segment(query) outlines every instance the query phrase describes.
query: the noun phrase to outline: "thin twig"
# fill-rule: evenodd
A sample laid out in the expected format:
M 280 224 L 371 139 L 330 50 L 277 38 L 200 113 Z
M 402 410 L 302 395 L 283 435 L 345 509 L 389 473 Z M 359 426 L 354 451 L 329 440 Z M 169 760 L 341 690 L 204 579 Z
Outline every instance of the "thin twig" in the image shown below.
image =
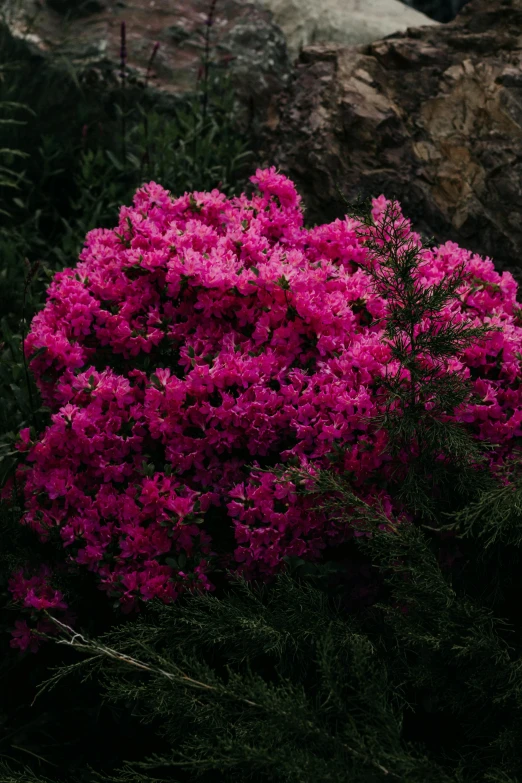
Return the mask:
M 132 657 L 104 645 L 98 642 L 94 642 L 85 638 L 81 633 L 75 631 L 70 627 L 63 623 L 53 616 L 49 615 L 50 619 L 72 637 L 69 639 L 60 639 L 55 642 L 58 644 L 64 644 L 79 649 L 101 653 L 110 658 L 127 664 L 148 672 L 158 674 L 174 682 L 179 681 L 185 682 L 194 687 L 212 691 L 218 690 L 215 686 L 209 685 L 196 680 L 184 674 L 175 674 L 166 671 L 158 667 L 152 667 Z M 255 703 L 247 699 L 241 699 L 246 703 L 252 706 L 260 706 Z
M 49 764 L 55 767 L 59 767 L 59 765 L 46 759 L 43 757 L 27 749 L 20 746 L 15 745 L 11 745 L 12 748 L 16 749 L 29 754 L 42 761 L 47 764 Z
M 126 22 L 122 20 L 120 30 L 120 69 L 121 91 L 121 122 L 122 144 L 122 153 L 124 167 L 126 160 L 126 117 L 125 94 L 126 63 L 127 59 L 126 38 Z
M 139 177 L 141 186 L 144 166 L 146 163 L 150 176 L 149 134 L 148 117 L 146 110 L 143 116 L 144 142 L 144 151 L 140 165 L 140 173 Z M 150 79 L 152 66 L 158 50 L 160 46 L 159 42 L 155 42 L 149 61 L 146 73 L 144 89 L 146 90 Z
M 22 356 L 30 406 L 33 423 L 36 431 L 38 430 L 38 425 L 34 405 L 25 349 L 26 327 L 25 329 L 26 317 L 26 310 L 27 294 L 31 283 L 41 263 L 37 260 L 29 270 L 25 281 L 23 294 L 22 309 L 22 317 L 21 321 L 22 331 Z M 29 263 L 27 258 L 25 262 Z
M 217 0 L 210 0 L 210 4 L 206 20 L 205 39 L 204 61 L 203 64 L 203 80 L 202 113 L 203 123 L 205 122 L 207 111 L 208 102 L 210 58 L 210 29 L 213 24 Z

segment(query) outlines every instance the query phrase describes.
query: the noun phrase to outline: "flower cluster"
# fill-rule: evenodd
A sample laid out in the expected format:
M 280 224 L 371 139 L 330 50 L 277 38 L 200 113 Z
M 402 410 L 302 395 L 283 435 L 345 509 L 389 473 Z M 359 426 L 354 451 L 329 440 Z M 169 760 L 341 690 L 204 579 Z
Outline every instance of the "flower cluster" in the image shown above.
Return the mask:
M 51 424 L 33 441 L 28 430 L 21 433 L 20 448 L 26 452 L 18 477 L 25 495 L 24 521 L 45 541 L 52 536 L 61 538 L 67 561 L 93 571 L 101 588 L 127 611 L 154 597 L 170 602 L 186 590 L 212 589 L 212 570 L 224 565 L 250 575 L 269 577 L 282 567 L 286 555 L 318 560 L 326 546 L 344 541 L 357 532 L 314 512 L 307 497 L 297 495 L 293 483 L 279 484 L 271 470 L 279 466 L 329 467 L 331 451 L 342 444 L 340 470 L 349 471 L 362 496 L 388 498 L 372 481 L 377 472 L 387 472 L 386 434 L 371 429 L 367 420 L 379 412 L 381 381 L 391 361 L 390 348 L 381 340 L 387 303 L 379 296 L 368 273 L 369 255 L 359 221 L 349 218 L 306 230 L 294 183 L 270 168 L 251 177 L 260 192 L 228 199 L 217 190 L 174 197 L 155 182 L 138 189 L 132 207 L 122 207 L 117 229 L 90 231 L 76 267 L 57 273 L 49 288 L 46 306 L 34 319 L 24 346 L 43 398 L 52 411 Z M 478 399 L 457 414 L 480 437 L 505 445 L 522 434 L 522 393 L 519 373 L 522 331 L 513 276 L 495 272 L 492 262 L 450 243 L 420 252 L 419 280 L 429 287 L 466 262 L 466 281 L 445 317 L 502 326 L 501 330 L 453 360 L 452 367 L 472 379 Z M 373 220 L 379 223 L 389 202 L 382 196 L 373 200 Z M 405 221 L 410 238 L 421 248 L 420 238 Z
M 40 640 L 38 633 L 54 634 L 57 628 L 48 618 L 41 616 L 42 610 L 61 610 L 64 619 L 70 621 L 71 613 L 62 610 L 67 610 L 67 605 L 61 592 L 52 588 L 49 581 L 52 576 L 51 571 L 48 566 L 42 565 L 37 573 L 27 577 L 24 569 L 20 569 L 14 573 L 9 581 L 9 589 L 14 601 L 25 608 L 36 622 L 35 628 L 31 629 L 25 620 L 17 620 L 12 635 L 10 646 L 24 651 L 28 649 L 32 652 L 36 652 L 39 646 Z

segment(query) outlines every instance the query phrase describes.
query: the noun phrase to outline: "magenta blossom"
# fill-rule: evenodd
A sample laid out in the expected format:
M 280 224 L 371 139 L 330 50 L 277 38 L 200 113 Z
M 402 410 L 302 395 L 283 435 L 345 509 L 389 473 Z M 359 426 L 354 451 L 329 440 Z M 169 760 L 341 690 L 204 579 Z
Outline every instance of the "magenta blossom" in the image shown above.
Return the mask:
M 44 541 L 57 529 L 63 543 L 64 559 L 92 572 L 100 587 L 127 612 L 148 600 L 174 601 L 182 592 L 213 589 L 212 569 L 223 563 L 247 576 L 270 577 L 283 567 L 287 555 L 317 561 L 324 549 L 358 534 L 357 528 L 315 512 L 311 500 L 296 493 L 293 483 L 279 484 L 272 473 L 257 468 L 298 465 L 310 472 L 331 464 L 328 458 L 335 446 L 343 446 L 338 470 L 349 471 L 362 498 L 381 500 L 390 516 L 395 512 L 390 498 L 372 482 L 375 475 L 387 476 L 386 435 L 367 423 L 381 410 L 383 375 L 394 366 L 389 347 L 382 340 L 387 303 L 376 291 L 368 270 L 369 254 L 359 220 L 348 218 L 306 230 L 299 198 L 292 182 L 270 167 L 251 177 L 261 194 L 228 198 L 217 190 L 174 197 L 153 181 L 136 192 L 133 207 L 123 207 L 115 230 L 95 229 L 89 233 L 78 264 L 55 275 L 44 307 L 35 317 L 24 345 L 43 398 L 52 410 L 51 424 L 32 443 L 26 430 L 19 441 L 26 458 L 17 475 L 26 500 L 23 521 Z M 453 358 L 450 368 L 472 379 L 476 399 L 454 415 L 469 424 L 478 439 L 490 439 L 508 454 L 513 438 L 522 436 L 522 393 L 519 381 L 522 332 L 515 280 L 510 273 L 497 274 L 491 262 L 448 242 L 441 247 L 420 251 L 419 281 L 427 287 L 439 282 L 464 261 L 466 275 L 457 300 L 440 314 L 449 320 L 502 326 L 502 330 Z M 13 596 L 34 610 L 64 599 L 57 591 L 22 590 L 15 579 Z M 219 529 L 232 533 L 236 544 L 228 553 L 219 548 Z M 379 223 L 389 202 L 382 196 L 373 200 L 373 220 Z M 404 220 L 402 232 L 421 248 L 420 238 Z M 28 641 L 20 625 L 18 639 Z

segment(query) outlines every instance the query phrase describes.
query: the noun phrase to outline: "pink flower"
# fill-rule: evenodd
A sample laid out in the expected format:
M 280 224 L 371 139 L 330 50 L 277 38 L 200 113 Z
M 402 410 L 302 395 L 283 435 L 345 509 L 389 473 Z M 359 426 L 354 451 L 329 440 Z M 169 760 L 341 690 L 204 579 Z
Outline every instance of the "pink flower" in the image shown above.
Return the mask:
M 19 648 L 21 652 L 28 650 L 33 653 L 38 651 L 40 640 L 31 631 L 25 620 L 15 620 L 15 629 L 11 631 L 12 638 L 9 645 L 13 648 Z

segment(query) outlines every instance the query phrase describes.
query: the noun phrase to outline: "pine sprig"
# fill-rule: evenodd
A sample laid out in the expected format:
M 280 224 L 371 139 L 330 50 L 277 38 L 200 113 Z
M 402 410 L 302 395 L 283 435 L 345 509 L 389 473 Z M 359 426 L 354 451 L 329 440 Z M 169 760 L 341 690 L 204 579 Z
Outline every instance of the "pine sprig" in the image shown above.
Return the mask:
M 487 444 L 479 444 L 467 430 L 450 418 L 473 397 L 470 382 L 459 373 L 449 369 L 448 360 L 501 328 L 485 324 L 476 327 L 469 322 L 459 322 L 441 313 L 459 298 L 459 290 L 466 281 L 465 266 L 460 264 L 448 278 L 426 287 L 419 274 L 422 250 L 430 248 L 431 240 L 422 240 L 420 249 L 410 236 L 407 220 L 400 218 L 399 204 L 392 199 L 379 223 L 374 224 L 371 214 L 371 201 L 358 199 L 352 205 L 347 204 L 349 216 L 359 219 L 363 226 L 354 229 L 370 251 L 367 267 L 377 293 L 387 301 L 383 342 L 391 348 L 391 356 L 399 364 L 395 371 L 387 371 L 382 383 L 385 394 L 383 413 L 373 418 L 373 425 L 388 433 L 388 449 L 395 461 L 394 477 L 399 485 L 397 496 L 416 513 L 431 521 L 435 521 L 434 489 L 453 482 L 455 471 L 460 472 L 461 489 L 470 489 L 479 481 L 478 468 L 484 464 Z
M 43 776 L 37 775 L 28 767 L 24 767 L 23 771 L 20 772 L 14 771 L 4 762 L 0 760 L 0 779 L 1 783 L 53 783 L 52 779 Z
M 498 472 L 503 481 L 488 489 L 479 490 L 473 500 L 463 508 L 444 515 L 454 521 L 440 529 L 457 531 L 460 537 L 473 537 L 479 541 L 484 554 L 497 545 L 519 549 L 522 545 L 522 477 L 520 456 L 516 456 L 505 465 L 503 470 Z

